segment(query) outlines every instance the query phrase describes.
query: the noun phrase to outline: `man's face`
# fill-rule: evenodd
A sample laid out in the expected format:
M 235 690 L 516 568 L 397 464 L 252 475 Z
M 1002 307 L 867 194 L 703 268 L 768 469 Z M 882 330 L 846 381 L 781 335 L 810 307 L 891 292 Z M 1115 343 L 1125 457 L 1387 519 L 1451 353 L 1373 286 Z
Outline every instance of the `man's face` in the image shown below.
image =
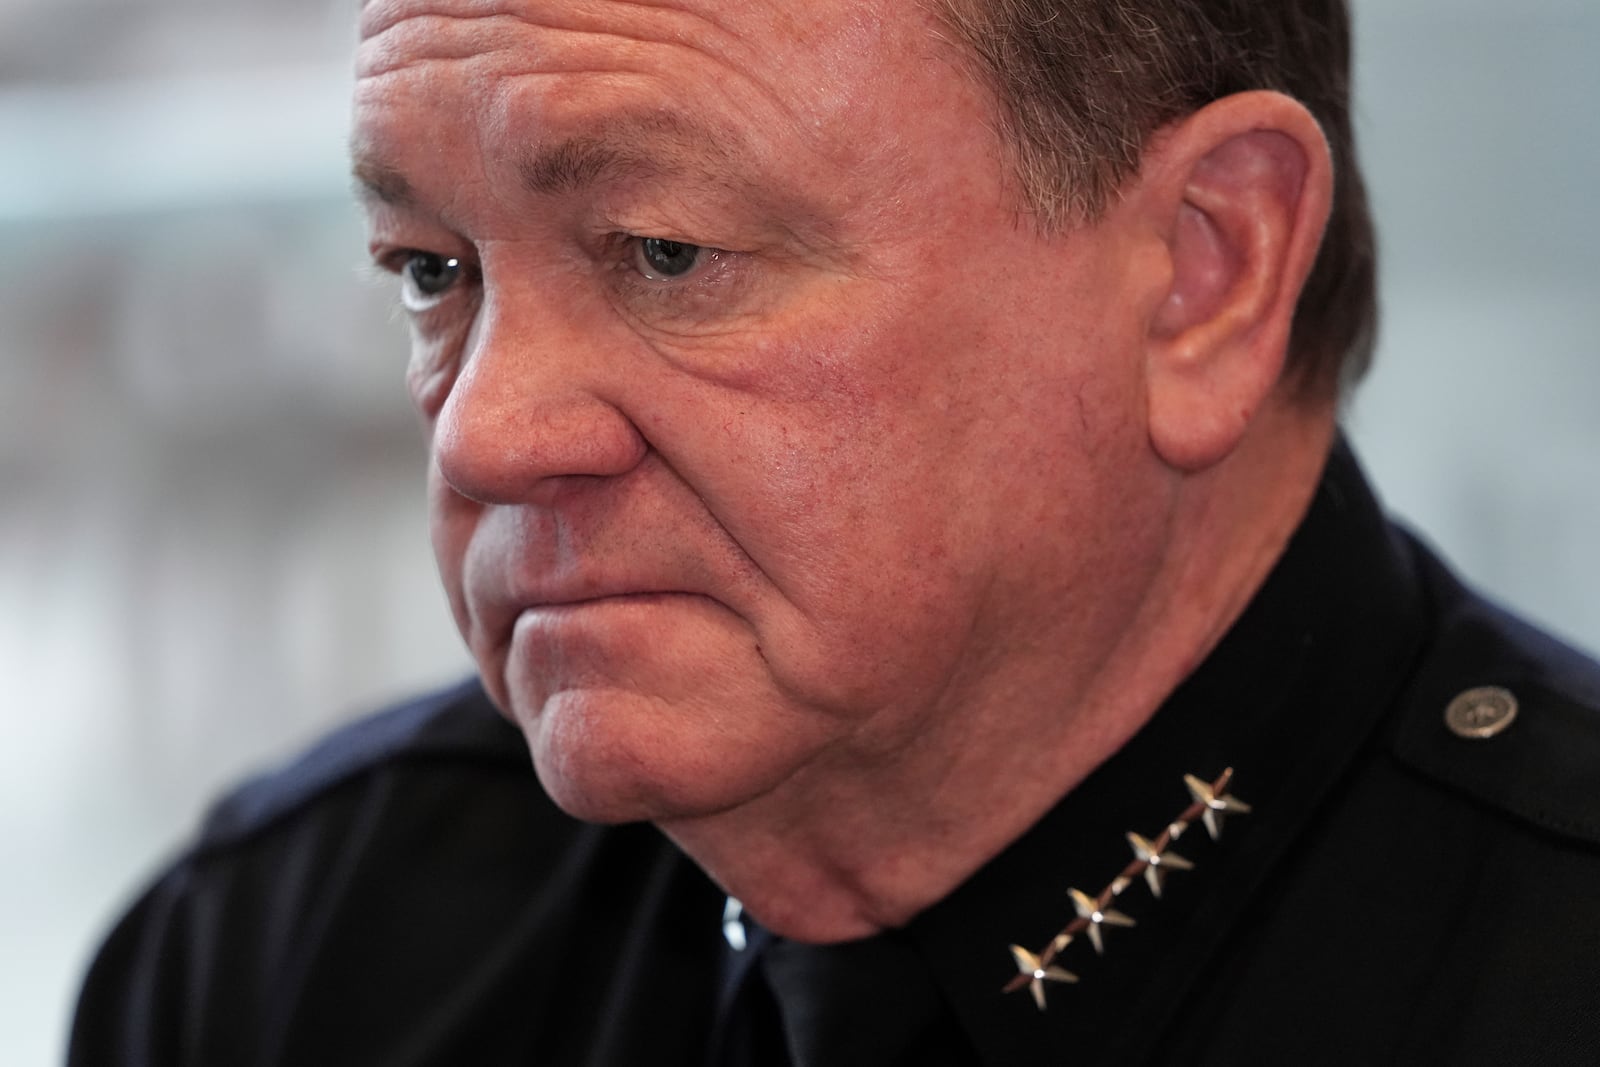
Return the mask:
M 975 709 L 1046 699 L 1066 706 L 1128 625 L 1159 553 L 1162 476 L 1146 449 L 1139 339 L 1148 307 L 1129 306 L 1130 246 L 1111 223 L 1043 239 L 1016 215 L 985 95 L 914 0 L 680 0 L 648 5 L 600 0 L 370 0 L 363 13 L 355 135 L 358 173 L 368 187 L 373 255 L 400 275 L 415 331 L 409 384 L 431 437 L 432 538 L 456 618 L 496 703 L 524 729 L 545 783 L 560 803 L 588 818 L 668 820 L 716 813 L 776 792 L 822 789 L 833 771 L 860 773 L 957 748 Z

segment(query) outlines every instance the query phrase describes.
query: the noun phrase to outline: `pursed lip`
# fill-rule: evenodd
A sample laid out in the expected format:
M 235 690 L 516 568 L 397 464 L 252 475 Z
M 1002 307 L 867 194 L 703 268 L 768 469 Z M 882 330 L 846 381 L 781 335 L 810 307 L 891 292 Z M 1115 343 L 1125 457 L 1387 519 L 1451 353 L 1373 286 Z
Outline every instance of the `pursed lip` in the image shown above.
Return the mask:
M 703 597 L 703 594 L 671 589 L 660 590 L 648 589 L 579 595 L 536 598 L 523 604 L 520 611 L 569 609 L 598 604 L 616 602 L 626 603 L 630 602 L 645 603 L 679 597 Z
M 513 595 L 486 596 L 481 599 L 479 618 L 491 632 L 506 632 L 523 616 L 531 613 L 562 614 L 598 606 L 633 604 L 644 605 L 679 598 L 715 599 L 700 591 L 646 582 L 569 582 L 514 590 Z

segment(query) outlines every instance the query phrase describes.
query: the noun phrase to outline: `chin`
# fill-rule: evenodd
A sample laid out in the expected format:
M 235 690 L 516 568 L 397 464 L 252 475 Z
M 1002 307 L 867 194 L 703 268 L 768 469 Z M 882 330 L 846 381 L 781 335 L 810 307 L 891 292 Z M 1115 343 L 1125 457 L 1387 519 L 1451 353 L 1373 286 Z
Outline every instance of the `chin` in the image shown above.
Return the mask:
M 735 737 L 720 728 L 724 714 L 709 714 L 705 708 L 675 706 L 631 692 L 601 689 L 564 691 L 547 698 L 536 710 L 514 707 L 512 715 L 527 739 L 537 773 L 547 793 L 559 807 L 576 818 L 596 823 L 661 822 L 701 818 L 734 808 L 764 794 L 785 778 L 796 761 L 782 759 L 782 752 Z

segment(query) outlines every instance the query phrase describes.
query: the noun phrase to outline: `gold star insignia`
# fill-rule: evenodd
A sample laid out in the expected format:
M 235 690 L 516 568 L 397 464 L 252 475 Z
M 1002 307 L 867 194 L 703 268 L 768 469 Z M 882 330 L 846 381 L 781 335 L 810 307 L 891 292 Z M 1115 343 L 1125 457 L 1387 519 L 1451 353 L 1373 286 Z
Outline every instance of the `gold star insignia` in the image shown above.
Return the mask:
M 1136 925 L 1134 919 L 1114 910 L 1102 909 L 1096 899 L 1077 889 L 1068 889 L 1078 916 L 1088 921 L 1087 932 L 1097 954 L 1103 954 L 1102 925 L 1108 925 L 1122 927 L 1132 927 Z
M 1226 814 L 1250 814 L 1251 807 L 1224 792 L 1218 793 L 1211 785 L 1192 775 L 1184 775 L 1184 781 L 1195 802 L 1204 806 L 1202 820 L 1213 841 L 1219 839 L 1221 831 L 1221 815 Z
M 1020 974 L 1007 987 L 1007 991 L 1027 985 L 1039 1010 L 1043 1011 L 1046 1007 L 1045 983 L 1078 983 L 1077 976 L 1056 965 L 1044 963 L 1041 958 L 1014 943 L 1010 948 Z
M 1144 874 L 1153 896 L 1160 899 L 1164 875 L 1170 870 L 1193 870 L 1193 864 L 1178 854 L 1157 848 L 1155 844 L 1138 834 L 1129 832 L 1126 836 L 1138 860 L 1145 864 Z

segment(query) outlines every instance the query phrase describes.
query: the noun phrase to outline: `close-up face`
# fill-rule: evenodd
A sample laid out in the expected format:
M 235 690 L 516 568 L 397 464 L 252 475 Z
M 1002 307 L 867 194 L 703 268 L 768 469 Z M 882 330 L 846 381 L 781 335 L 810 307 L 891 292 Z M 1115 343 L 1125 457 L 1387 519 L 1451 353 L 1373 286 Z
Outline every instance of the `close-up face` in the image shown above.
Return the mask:
M 916 2 L 680 0 L 659 4 L 553 0 L 373 0 L 363 8 L 354 143 L 375 262 L 397 274 L 415 338 L 408 382 L 430 437 L 433 544 L 457 621 L 496 704 L 525 731 L 545 786 L 570 811 L 596 819 L 677 818 L 721 811 L 832 767 L 865 766 L 932 736 L 958 736 L 961 712 L 983 702 L 1068 697 L 1125 627 L 1160 549 L 1161 476 L 1146 453 L 1138 337 L 1149 311 L 1124 299 L 1133 254 L 1108 223 L 1043 238 L 1017 212 L 986 91 L 965 73 L 961 55 Z M 1016 691 L 1047 676 L 1061 692 Z

